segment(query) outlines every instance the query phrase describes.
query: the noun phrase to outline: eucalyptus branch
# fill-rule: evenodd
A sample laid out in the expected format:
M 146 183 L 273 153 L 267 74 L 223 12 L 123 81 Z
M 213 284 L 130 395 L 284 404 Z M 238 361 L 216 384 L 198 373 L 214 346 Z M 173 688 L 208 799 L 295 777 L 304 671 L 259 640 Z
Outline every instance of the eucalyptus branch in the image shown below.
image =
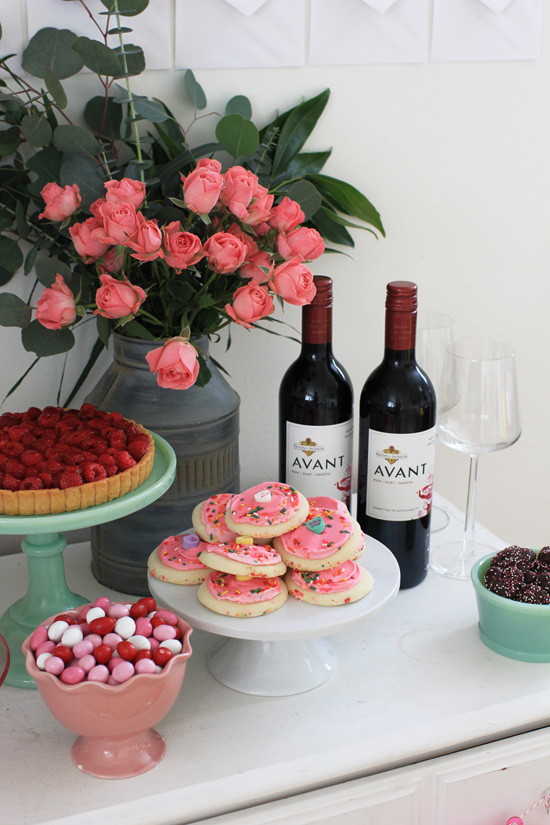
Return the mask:
M 139 164 L 140 181 L 145 182 L 145 177 L 143 168 L 141 165 L 143 161 L 139 131 L 137 123 L 137 117 L 135 109 L 133 95 L 128 75 L 128 67 L 121 30 L 121 21 L 118 6 L 118 0 L 114 0 L 114 12 L 117 22 L 118 33 L 121 52 L 122 64 L 125 76 L 126 85 L 126 89 L 129 101 L 128 103 L 137 157 Z

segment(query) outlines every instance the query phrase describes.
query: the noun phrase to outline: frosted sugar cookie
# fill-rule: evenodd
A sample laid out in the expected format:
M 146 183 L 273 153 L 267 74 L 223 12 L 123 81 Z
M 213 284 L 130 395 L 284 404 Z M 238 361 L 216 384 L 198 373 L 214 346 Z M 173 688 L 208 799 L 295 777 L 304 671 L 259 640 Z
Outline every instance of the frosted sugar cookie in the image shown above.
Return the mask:
M 287 566 L 282 562 L 281 556 L 269 546 L 252 544 L 253 539 L 249 537 L 238 537 L 234 542 L 216 543 L 207 543 L 200 555 L 200 560 L 211 569 L 240 576 L 257 577 L 274 577 L 284 575 Z
M 279 552 L 286 566 L 305 571 L 314 571 L 332 568 L 349 559 L 355 559 L 361 554 L 364 544 L 364 536 L 358 523 L 348 514 L 324 508 L 311 508 L 307 519 L 303 524 L 291 531 L 273 539 L 273 546 Z
M 250 536 L 254 538 L 267 538 L 280 535 L 300 525 L 306 519 L 309 509 L 307 499 L 292 486 L 276 482 L 263 482 L 231 498 L 226 511 L 226 525 L 240 535 Z
M 337 499 L 327 496 L 316 496 L 312 498 L 308 498 L 310 508 L 320 508 L 337 510 L 337 511 L 349 514 L 349 511 L 345 503 Z
M 276 610 L 284 605 L 289 595 L 285 584 L 282 579 L 275 577 L 271 578 L 257 577 L 247 578 L 243 580 L 233 574 L 212 571 L 198 589 L 198 599 L 206 607 L 216 613 L 241 618 L 255 617 L 267 614 Z
M 233 493 L 221 493 L 214 495 L 197 505 L 192 512 L 192 520 L 193 528 L 204 541 L 211 542 L 229 542 L 234 541 L 236 534 L 226 526 L 225 514 L 227 506 L 233 496 Z
M 201 541 L 196 533 L 168 536 L 150 555 L 148 561 L 148 568 L 152 576 L 160 580 L 179 585 L 193 585 L 202 583 L 210 571 L 206 565 L 199 559 L 199 554 L 207 546 L 207 542 Z
M 373 587 L 373 578 L 369 571 L 362 567 L 352 560 L 348 560 L 337 566 L 326 570 L 309 572 L 298 570 L 289 570 L 284 578 L 290 595 L 301 601 L 320 606 L 335 606 L 355 602 L 367 595 Z

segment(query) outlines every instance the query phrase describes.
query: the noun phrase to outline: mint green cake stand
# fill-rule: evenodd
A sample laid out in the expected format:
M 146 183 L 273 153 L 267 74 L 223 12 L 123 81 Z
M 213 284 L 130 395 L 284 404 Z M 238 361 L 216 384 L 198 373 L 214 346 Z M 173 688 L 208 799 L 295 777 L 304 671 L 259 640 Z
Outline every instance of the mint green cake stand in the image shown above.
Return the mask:
M 0 633 L 6 639 L 10 652 L 10 666 L 5 683 L 15 687 L 36 688 L 35 682 L 27 673 L 21 648 L 22 643 L 44 619 L 88 602 L 88 598 L 72 592 L 67 586 L 62 553 L 67 543 L 62 531 L 85 528 L 112 521 L 138 511 L 158 499 L 172 484 L 176 471 L 176 456 L 171 446 L 161 437 L 152 433 L 155 444 L 155 456 L 153 470 L 147 480 L 135 490 L 113 501 L 77 511 L 39 516 L 0 516 L 0 535 L 25 535 L 21 547 L 27 557 L 28 577 L 28 588 L 26 594 L 7 609 L 0 620 Z

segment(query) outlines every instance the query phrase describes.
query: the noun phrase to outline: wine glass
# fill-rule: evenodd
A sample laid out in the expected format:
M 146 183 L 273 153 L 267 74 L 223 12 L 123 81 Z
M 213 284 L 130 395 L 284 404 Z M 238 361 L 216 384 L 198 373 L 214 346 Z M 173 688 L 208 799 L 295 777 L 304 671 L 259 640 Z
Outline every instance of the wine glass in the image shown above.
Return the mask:
M 463 541 L 439 545 L 431 552 L 430 565 L 436 572 L 457 579 L 469 579 L 471 568 L 476 556 L 492 550 L 475 544 L 475 508 L 478 459 L 481 454 L 506 448 L 517 441 L 521 433 L 521 420 L 518 396 L 515 351 L 510 345 L 495 341 L 467 339 L 449 344 L 446 349 L 441 382 L 440 404 L 437 430 L 440 440 L 449 447 L 470 454 L 470 469 Z
M 446 348 L 454 339 L 454 318 L 443 312 L 418 310 L 417 316 L 416 357 L 419 365 L 431 380 L 436 392 L 437 402 L 439 406 L 440 384 L 444 357 Z M 430 530 L 432 534 L 443 530 L 449 523 L 449 515 L 442 507 L 432 506 L 431 511 L 431 523 Z

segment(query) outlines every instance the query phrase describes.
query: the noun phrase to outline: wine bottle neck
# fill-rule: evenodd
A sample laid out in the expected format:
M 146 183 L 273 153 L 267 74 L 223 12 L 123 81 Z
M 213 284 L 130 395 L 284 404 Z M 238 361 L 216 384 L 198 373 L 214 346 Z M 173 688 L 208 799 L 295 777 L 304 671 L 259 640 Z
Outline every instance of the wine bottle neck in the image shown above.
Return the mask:
M 386 309 L 385 336 L 385 346 L 386 350 L 397 351 L 412 351 L 414 356 L 414 351 L 416 343 L 416 332 L 417 318 L 416 311 L 408 312 L 398 312 Z
M 303 346 L 314 347 L 324 347 L 331 346 L 332 342 L 332 303 L 331 294 L 326 295 L 319 290 L 319 293 L 311 304 L 303 307 L 302 312 L 302 338 Z
M 384 363 L 393 364 L 398 366 L 407 364 L 408 363 L 416 363 L 415 347 L 407 349 L 394 349 L 386 346 L 384 353 Z

